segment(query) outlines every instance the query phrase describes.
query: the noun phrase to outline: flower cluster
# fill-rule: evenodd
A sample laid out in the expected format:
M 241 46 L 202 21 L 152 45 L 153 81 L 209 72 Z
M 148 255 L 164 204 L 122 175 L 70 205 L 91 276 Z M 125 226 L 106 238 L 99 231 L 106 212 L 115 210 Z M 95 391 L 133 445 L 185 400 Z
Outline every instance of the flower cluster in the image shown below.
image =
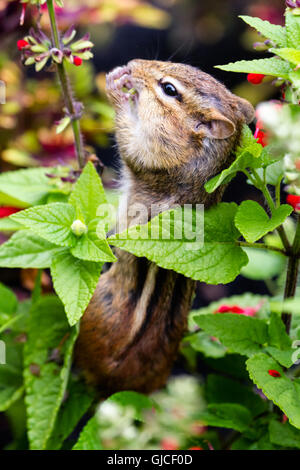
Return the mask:
M 25 65 L 35 65 L 36 72 L 42 70 L 50 58 L 56 63 L 62 63 L 64 58 L 73 65 L 78 66 L 82 65 L 82 60 L 88 60 L 93 57 L 91 50 L 93 44 L 89 39 L 89 34 L 84 35 L 82 38 L 72 43 L 76 33 L 74 26 L 72 25 L 64 34 L 61 40 L 61 48 L 59 49 L 53 46 L 51 40 L 40 29 L 34 30 L 32 27 L 29 32 L 29 35 L 18 41 L 17 44 L 18 49 L 22 52 L 22 57 Z

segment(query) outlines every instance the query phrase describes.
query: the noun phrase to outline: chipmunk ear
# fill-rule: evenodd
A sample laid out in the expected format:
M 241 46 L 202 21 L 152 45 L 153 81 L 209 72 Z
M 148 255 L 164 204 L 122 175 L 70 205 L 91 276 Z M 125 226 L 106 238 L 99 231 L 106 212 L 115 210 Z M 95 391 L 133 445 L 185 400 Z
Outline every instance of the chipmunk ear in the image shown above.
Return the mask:
M 202 136 L 206 136 L 215 139 L 224 139 L 228 138 L 233 135 L 236 130 L 236 126 L 233 122 L 218 111 L 214 110 L 210 115 L 209 120 L 201 121 L 197 123 L 194 130 L 196 134 L 198 134 Z
M 242 115 L 244 119 L 246 124 L 250 124 L 253 120 L 255 116 L 255 111 L 252 105 L 245 99 L 238 97 L 237 96 L 239 110 Z

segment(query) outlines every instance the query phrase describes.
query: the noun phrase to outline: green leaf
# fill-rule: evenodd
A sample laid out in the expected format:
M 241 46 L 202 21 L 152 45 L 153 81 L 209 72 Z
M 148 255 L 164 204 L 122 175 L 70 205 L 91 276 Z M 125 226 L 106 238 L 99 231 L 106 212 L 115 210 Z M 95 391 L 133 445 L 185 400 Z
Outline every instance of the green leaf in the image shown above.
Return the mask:
M 269 184 L 275 186 L 279 184 L 283 178 L 284 177 L 283 162 L 282 160 L 278 160 L 268 166 L 265 171 L 266 184 Z M 262 180 L 264 176 L 264 169 L 260 168 L 256 170 Z
M 269 232 L 274 231 L 277 227 L 283 223 L 293 210 L 291 206 L 286 204 L 282 205 L 274 210 L 270 218 L 260 204 L 259 205 L 256 201 L 248 200 L 242 202 L 237 211 L 235 218 L 235 224 L 244 237 L 246 241 L 252 243 L 260 239 Z
M 262 164 L 260 157 L 262 152 L 262 148 L 260 144 L 254 143 L 239 152 L 236 159 L 229 168 L 222 171 L 222 172 L 211 179 L 205 184 L 205 188 L 208 193 L 214 192 L 219 186 L 223 184 L 227 184 L 232 179 L 236 176 L 237 172 L 242 171 L 248 168 L 260 168 Z
M 6 242 L 0 246 L 0 267 L 7 267 L 12 268 L 16 267 L 21 268 L 45 268 L 50 267 L 53 255 L 62 249 L 45 240 L 32 232 L 28 230 L 22 230 L 17 232 Z
M 299 48 L 300 40 L 300 20 L 299 16 L 294 15 L 292 12 L 287 10 L 285 14 L 286 31 L 287 35 L 287 46 L 290 47 Z
M 299 429 L 300 427 L 300 385 L 299 383 L 288 378 L 281 367 L 274 359 L 263 353 L 260 353 L 247 360 L 247 367 L 250 377 L 257 386 L 271 400 L 287 415 L 292 425 Z M 277 370 L 281 375 L 281 377 L 273 377 L 269 375 L 268 370 Z
M 65 249 L 53 257 L 51 268 L 51 272 L 54 288 L 56 292 L 64 304 L 69 323 L 73 325 L 80 319 L 90 300 L 94 292 L 100 276 L 102 264 L 89 261 L 84 261 L 74 257 Z
M 220 375 L 210 374 L 207 378 L 205 388 L 205 396 L 208 403 L 234 403 L 242 405 L 246 407 L 254 417 L 266 411 L 267 404 L 258 394 L 254 393 L 249 386 L 246 386 L 235 380 Z
M 24 372 L 26 391 L 26 402 L 28 422 L 28 435 L 31 449 L 45 449 L 53 429 L 58 411 L 64 397 L 70 370 L 73 347 L 78 334 L 78 328 L 70 329 L 65 316 L 63 306 L 57 297 L 51 296 L 46 296 L 40 298 L 32 308 L 28 328 L 28 339 L 25 345 L 25 368 Z M 64 362 L 61 366 L 50 355 L 55 349 Z
M 290 81 L 293 83 L 296 88 L 300 88 L 300 70 L 298 70 L 290 72 L 289 77 Z
M 210 357 L 217 358 L 225 356 L 226 350 L 223 345 L 213 339 L 203 331 L 200 331 L 195 333 L 184 338 L 184 342 L 185 341 L 189 342 L 191 346 L 194 350 L 198 352 L 202 352 L 206 357 Z
M 73 431 L 80 420 L 90 407 L 94 398 L 94 393 L 87 389 L 86 385 L 73 379 L 71 380 L 67 390 L 67 399 L 62 404 L 57 416 L 53 432 L 47 444 L 47 449 L 54 450 L 60 449 L 62 444 L 65 440 Z
M 17 307 L 18 303 L 17 299 L 14 293 L 10 289 L 0 282 L 0 312 L 2 312 L 6 313 L 10 315 L 16 312 Z
M 135 411 L 135 419 L 139 421 L 144 421 L 143 415 L 143 411 L 146 410 L 151 409 L 156 407 L 155 402 L 150 398 L 140 393 L 132 391 L 121 391 L 123 392 L 118 392 L 110 396 L 107 400 L 109 402 L 113 402 L 123 407 L 132 407 Z
M 24 229 L 24 227 L 20 224 L 10 219 L 10 217 L 5 217 L 1 219 L 0 220 L 0 231 L 7 232 L 15 231 L 17 230 Z
M 77 181 L 68 202 L 75 208 L 79 207 L 84 217 L 84 221 L 87 225 L 91 220 L 95 219 L 100 206 L 107 203 L 104 190 L 99 176 L 93 164 L 90 161 L 85 167 L 80 177 Z
M 33 205 L 42 204 L 47 196 L 47 194 L 57 187 L 53 183 L 46 175 L 48 168 L 34 168 L 33 169 L 17 170 L 18 171 L 5 172 L 0 175 L 0 204 L 11 205 L 23 208 Z
M 274 444 L 287 448 L 295 448 L 300 449 L 300 434 L 299 430 L 289 424 L 288 422 L 284 423 L 277 422 L 274 418 L 269 425 L 269 429 L 270 441 Z
M 290 337 L 286 332 L 284 323 L 282 322 L 281 317 L 277 314 L 271 312 L 270 322 L 268 327 L 269 339 L 269 345 L 266 349 L 269 354 L 282 365 L 287 368 L 291 367 L 293 363 L 292 357 L 293 355 L 294 349 L 292 349 L 292 342 Z
M 82 431 L 77 442 L 73 448 L 73 450 L 102 450 L 103 447 L 100 440 L 100 434 L 98 421 L 96 416 L 93 416 L 88 422 Z
M 232 352 L 238 353 L 243 355 L 250 356 L 262 350 L 262 345 L 266 343 L 268 339 L 267 326 L 265 322 L 259 319 L 236 314 L 226 313 L 222 314 L 216 313 L 218 314 L 210 314 L 195 316 L 193 318 L 200 328 L 201 328 L 210 335 L 218 338 L 224 346 L 226 346 Z
M 71 253 L 76 257 L 85 260 L 93 261 L 98 262 L 111 262 L 116 261 L 116 257 L 113 254 L 105 238 L 99 238 L 97 231 L 97 226 L 99 222 L 97 218 L 89 224 L 88 229 L 88 233 L 83 235 L 79 238 L 75 247 L 71 249 Z M 100 233 L 100 237 L 105 235 Z
M 292 64 L 297 66 L 300 62 L 300 50 L 295 49 L 291 48 L 284 48 L 278 49 L 272 48 L 274 49 L 270 49 L 270 51 L 284 59 L 292 63 Z
M 282 47 L 286 46 L 286 33 L 285 28 L 279 25 L 276 25 L 257 17 L 244 16 L 242 15 L 238 17 L 240 18 L 249 25 L 254 28 L 264 36 L 264 37 L 273 41 L 277 44 Z
M 146 226 L 132 227 L 120 235 L 115 235 L 109 238 L 108 242 L 138 256 L 147 258 L 166 269 L 171 269 L 193 279 L 203 281 L 211 284 L 226 283 L 233 281 L 240 271 L 242 266 L 247 264 L 247 256 L 240 247 L 235 244 L 240 235 L 234 226 L 233 220 L 237 209 L 236 203 L 222 203 L 205 212 L 204 229 L 204 245 L 200 242 L 192 242 L 186 238 L 186 232 L 179 240 L 176 232 L 177 222 L 181 220 L 182 214 L 181 210 L 171 211 L 157 215 Z M 202 227 L 196 227 L 196 222 L 199 218 L 195 211 L 189 212 L 185 210 L 184 215 L 185 228 L 189 234 L 202 231 Z M 157 239 L 151 238 L 151 233 L 162 233 L 168 237 Z M 171 216 L 170 231 L 167 222 L 166 214 Z M 202 213 L 199 220 L 203 220 Z
M 244 277 L 255 280 L 267 280 L 272 278 L 281 274 L 285 268 L 286 264 L 286 258 L 279 253 L 277 253 L 266 250 L 251 248 L 243 248 L 247 255 L 249 259 L 249 263 L 242 268 L 241 273 Z
M 0 363 L 0 412 L 6 411 L 15 402 L 22 396 L 24 392 L 22 372 L 22 362 L 23 358 L 22 353 L 23 348 L 21 344 L 15 342 L 15 334 L 11 333 L 5 333 L 0 336 L 0 340 L 5 344 L 5 364 Z M 0 344 L 1 351 L 2 353 L 2 347 Z M 2 354 L 0 357 L 2 360 Z
M 290 78 L 288 73 L 292 71 L 291 65 L 283 60 L 272 57 L 273 58 L 261 59 L 257 59 L 249 61 L 244 60 L 229 64 L 215 67 L 225 71 L 245 73 L 255 73 L 260 74 L 269 75 L 286 79 Z
M 12 215 L 11 218 L 22 224 L 27 228 L 36 233 L 43 238 L 57 245 L 73 247 L 76 244 L 77 238 L 73 233 L 71 229 L 71 225 L 75 219 L 75 210 L 71 205 L 64 203 L 57 202 L 31 208 L 25 210 Z
M 202 422 L 210 426 L 220 427 L 233 429 L 240 432 L 245 432 L 249 428 L 252 418 L 250 411 L 242 405 L 229 403 L 224 403 L 220 404 L 211 404 L 207 406 L 207 410 L 197 416 Z

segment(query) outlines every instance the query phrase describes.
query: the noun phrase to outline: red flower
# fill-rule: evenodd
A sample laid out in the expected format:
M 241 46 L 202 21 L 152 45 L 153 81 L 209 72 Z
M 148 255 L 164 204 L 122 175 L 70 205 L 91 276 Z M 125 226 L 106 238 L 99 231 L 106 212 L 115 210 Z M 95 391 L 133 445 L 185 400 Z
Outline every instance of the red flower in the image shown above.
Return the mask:
M 281 377 L 281 374 L 276 370 L 271 369 L 269 370 L 268 371 L 269 375 L 276 378 Z
M 20 51 L 24 48 L 30 44 L 25 40 L 23 39 L 17 41 L 17 46 Z
M 199 446 L 194 446 L 192 447 L 191 447 L 187 450 L 203 450 L 203 448 Z
M 296 212 L 300 212 L 300 196 L 289 194 L 286 199 L 286 202 L 291 205 Z
M 264 74 L 257 74 L 251 73 L 247 75 L 247 79 L 249 83 L 256 85 L 261 83 L 263 80 L 265 76 Z
M 257 120 L 256 130 L 255 128 L 254 138 L 258 140 L 256 141 L 261 144 L 263 147 L 267 145 L 267 137 L 266 133 L 262 130 L 261 125 L 262 124 L 258 121 Z
M 82 63 L 82 59 L 80 57 L 76 56 L 74 56 L 74 58 L 73 62 L 75 66 L 80 66 Z
M 260 309 L 261 305 L 260 303 L 259 305 L 258 305 L 254 307 L 245 307 L 243 308 L 236 305 L 231 306 L 227 305 L 222 305 L 214 312 L 217 313 L 232 313 L 241 314 L 247 316 L 254 316 L 256 312 Z
M 169 438 L 166 438 L 162 439 L 160 444 L 162 450 L 178 450 L 179 448 L 178 443 L 176 440 L 176 439 Z
M 8 207 L 0 207 L 0 218 L 2 218 L 10 216 L 10 215 L 19 211 L 20 211 L 20 209 L 15 207 L 10 207 L 6 206 Z

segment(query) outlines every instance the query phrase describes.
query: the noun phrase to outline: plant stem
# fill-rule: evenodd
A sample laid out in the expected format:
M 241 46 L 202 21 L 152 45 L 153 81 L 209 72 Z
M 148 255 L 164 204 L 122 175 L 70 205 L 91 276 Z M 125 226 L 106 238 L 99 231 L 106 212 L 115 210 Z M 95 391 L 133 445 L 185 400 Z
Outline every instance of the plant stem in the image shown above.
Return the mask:
M 299 265 L 300 241 L 300 219 L 298 215 L 297 227 L 292 248 L 289 258 L 285 288 L 284 295 L 284 299 L 294 297 L 296 291 Z M 292 315 L 286 312 L 282 312 L 282 319 L 285 325 L 287 333 L 289 333 L 290 329 Z
M 57 63 L 57 70 L 62 92 L 65 102 L 66 107 L 71 118 L 71 124 L 73 131 L 76 155 L 79 167 L 83 168 L 85 161 L 85 156 L 82 136 L 80 128 L 79 117 L 76 112 L 75 104 L 68 76 L 65 67 L 63 60 L 61 64 Z M 53 0 L 47 0 L 47 4 L 51 27 L 52 37 L 53 42 L 56 48 L 60 50 L 61 46 L 60 38 L 56 20 L 55 12 L 53 4 Z
M 276 247 L 266 245 L 263 243 L 252 243 L 240 241 L 238 241 L 237 244 L 242 247 L 246 247 L 259 249 L 263 249 L 278 252 L 276 253 L 280 253 L 286 256 L 287 256 L 287 254 L 283 249 Z

